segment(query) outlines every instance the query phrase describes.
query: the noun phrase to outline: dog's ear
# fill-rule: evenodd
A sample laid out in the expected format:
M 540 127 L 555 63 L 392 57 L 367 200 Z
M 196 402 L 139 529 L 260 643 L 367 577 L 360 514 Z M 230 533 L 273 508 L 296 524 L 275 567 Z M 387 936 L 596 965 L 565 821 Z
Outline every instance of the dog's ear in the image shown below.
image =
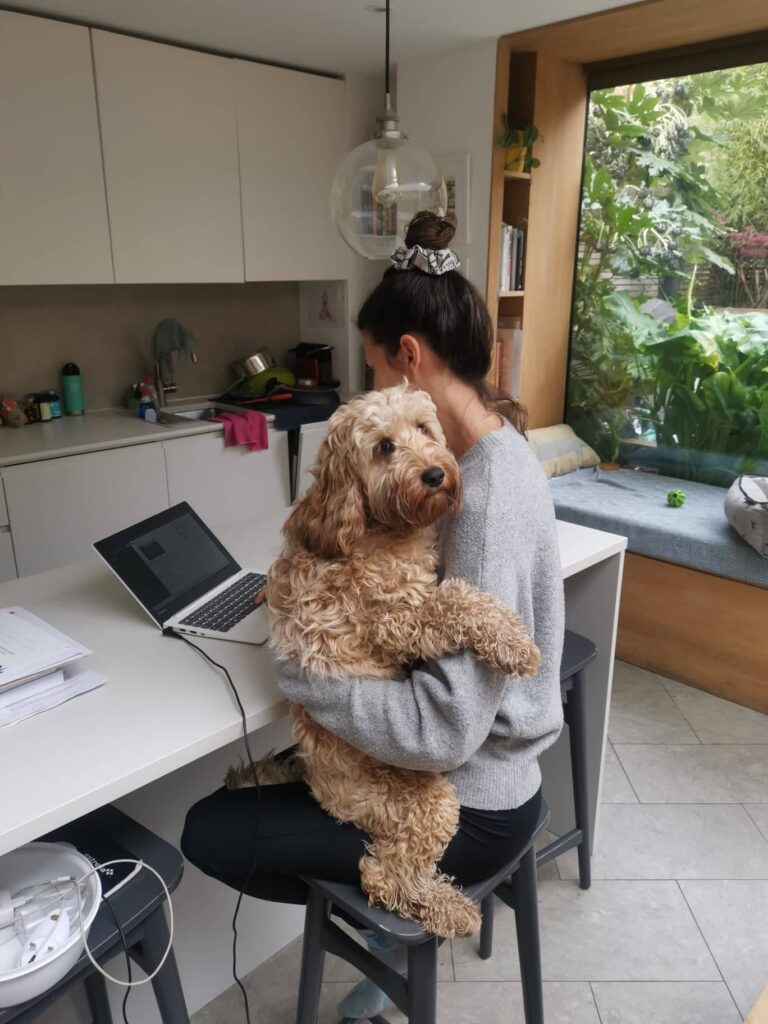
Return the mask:
M 314 483 L 309 490 L 296 504 L 284 528 L 285 536 L 314 554 L 330 558 L 348 555 L 363 536 L 366 528 L 366 508 L 360 482 L 354 471 L 350 446 L 350 433 L 341 417 L 331 428 L 319 451 Z

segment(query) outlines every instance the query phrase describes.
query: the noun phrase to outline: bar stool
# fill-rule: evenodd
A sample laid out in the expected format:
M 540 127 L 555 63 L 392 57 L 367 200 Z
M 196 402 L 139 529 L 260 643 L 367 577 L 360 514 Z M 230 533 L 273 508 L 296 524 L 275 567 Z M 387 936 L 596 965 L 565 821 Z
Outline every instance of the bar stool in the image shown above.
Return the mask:
M 595 646 L 589 639 L 566 629 L 560 672 L 564 719 L 569 731 L 575 826 L 539 851 L 536 856 L 537 867 L 542 866 L 572 848 L 577 847 L 580 887 L 586 891 L 591 885 L 591 849 L 589 804 L 587 778 L 587 749 L 584 669 L 598 654 Z M 481 908 L 483 920 L 481 931 L 479 955 L 484 959 L 491 957 L 492 947 L 494 902 L 491 893 L 483 901 Z
M 437 980 L 437 951 L 440 940 L 426 932 L 416 923 L 389 912 L 368 905 L 367 896 L 356 886 L 304 878 L 310 890 L 306 915 L 296 1024 L 316 1024 L 317 1020 L 325 955 L 327 951 L 352 964 L 378 985 L 407 1016 L 410 1024 L 436 1024 Z M 535 841 L 549 820 L 549 806 L 543 801 L 541 814 L 531 843 L 518 857 L 491 878 L 465 888 L 466 895 L 478 902 L 494 892 L 515 912 L 526 1024 L 544 1024 L 537 898 Z M 335 909 L 341 910 L 363 928 L 373 930 L 396 946 L 406 947 L 408 964 L 405 976 L 392 969 L 355 941 L 329 918 Z M 387 1024 L 384 1017 L 373 1018 L 373 1024 Z
M 70 842 L 83 852 L 90 853 L 117 843 L 125 851 L 124 856 L 140 859 L 157 870 L 171 893 L 179 885 L 183 871 L 183 860 L 179 851 L 112 806 L 106 806 L 41 838 L 45 841 Z M 109 899 L 123 930 L 130 957 L 149 975 L 164 954 L 168 942 L 169 934 L 163 908 L 165 895 L 157 879 L 150 872 L 142 871 Z M 69 989 L 77 984 L 84 986 L 93 1024 L 113 1024 L 105 980 L 92 966 L 84 952 L 75 966 L 58 984 L 35 999 L 0 1012 L 0 1024 L 30 1024 Z M 151 982 L 163 1024 L 189 1024 L 189 1017 L 172 949 L 162 968 Z M 93 922 L 88 937 L 89 947 L 100 964 L 123 954 L 123 941 L 109 908 L 102 904 Z M 119 851 L 104 859 L 114 859 L 120 856 Z

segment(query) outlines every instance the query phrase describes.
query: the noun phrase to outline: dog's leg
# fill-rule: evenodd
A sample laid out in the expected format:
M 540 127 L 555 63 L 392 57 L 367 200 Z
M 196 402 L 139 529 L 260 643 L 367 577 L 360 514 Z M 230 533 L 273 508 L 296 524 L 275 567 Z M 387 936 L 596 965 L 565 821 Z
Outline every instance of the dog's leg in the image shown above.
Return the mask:
M 254 763 L 256 771 L 256 780 L 250 765 L 242 763 L 236 767 L 230 767 L 225 777 L 225 787 L 231 790 L 256 786 L 289 783 L 306 780 L 306 766 L 302 757 L 297 751 L 284 758 L 276 757 L 271 753 Z
M 449 579 L 440 584 L 422 606 L 420 617 L 421 634 L 417 642 L 421 647 L 413 657 L 434 657 L 468 648 L 474 650 L 478 657 L 495 669 L 506 674 L 520 676 L 533 676 L 540 666 L 540 654 L 520 616 L 494 597 L 481 591 L 461 579 Z

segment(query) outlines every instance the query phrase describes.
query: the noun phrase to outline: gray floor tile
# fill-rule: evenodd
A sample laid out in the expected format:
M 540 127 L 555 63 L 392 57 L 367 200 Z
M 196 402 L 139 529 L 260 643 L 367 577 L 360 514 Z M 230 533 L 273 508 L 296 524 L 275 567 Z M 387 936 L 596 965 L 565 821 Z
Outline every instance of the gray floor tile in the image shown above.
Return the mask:
M 606 747 L 603 776 L 601 802 L 608 804 L 615 804 L 638 803 L 637 797 L 612 746 L 609 741 Z
M 496 1024 L 523 1022 L 522 990 L 519 983 L 511 982 L 486 983 L 480 982 L 458 982 L 438 986 L 438 1019 L 441 1024 L 476 1024 L 480 1021 Z M 589 985 L 585 983 L 544 983 L 545 1018 L 548 1024 L 601 1024 Z M 390 1020 L 390 1014 L 387 1010 L 386 1016 Z
M 539 886 L 543 976 L 550 981 L 631 980 L 718 980 L 720 976 L 677 884 L 670 881 L 596 881 L 588 892 L 583 892 L 571 882 L 545 882 Z M 476 940 L 454 941 L 454 966 L 457 980 L 519 980 L 519 973 L 513 913 L 506 908 L 498 907 L 493 957 L 485 962 L 478 958 Z
M 752 819 L 760 830 L 767 842 L 768 840 L 768 803 L 763 804 L 746 804 L 746 809 Z
M 693 688 L 683 687 L 671 696 L 679 710 L 703 743 L 722 744 L 768 744 L 768 715 L 762 713 Z
M 699 740 L 662 684 L 660 677 L 643 669 L 618 661 L 615 668 L 609 723 L 609 737 L 613 743 L 688 743 L 699 744 Z
M 644 745 L 623 744 L 615 746 L 616 752 L 641 803 L 759 803 L 768 801 L 768 745 Z
M 596 982 L 592 986 L 602 1024 L 712 1024 L 740 1024 L 742 1019 L 725 984 L 721 982 Z
M 679 884 L 724 978 L 742 1014 L 747 1014 L 768 982 L 768 881 L 684 881 Z
M 596 879 L 673 879 L 677 878 L 736 879 L 768 879 L 768 845 L 751 818 L 741 805 L 614 804 L 601 808 L 598 842 L 592 861 L 592 876 Z M 573 850 L 559 858 L 560 875 L 565 879 L 578 879 L 577 852 Z

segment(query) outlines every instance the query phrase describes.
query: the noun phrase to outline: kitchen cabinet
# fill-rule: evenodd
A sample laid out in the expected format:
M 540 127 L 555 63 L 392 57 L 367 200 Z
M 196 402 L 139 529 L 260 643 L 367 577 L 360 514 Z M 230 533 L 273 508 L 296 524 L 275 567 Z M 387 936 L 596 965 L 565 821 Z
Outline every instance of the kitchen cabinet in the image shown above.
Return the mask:
M 346 251 L 330 215 L 330 191 L 334 173 L 345 152 L 345 84 L 340 80 L 239 60 L 235 64 L 245 266 L 246 280 L 316 280 L 346 278 Z
M 18 575 L 24 576 L 94 556 L 92 545 L 95 541 L 168 507 L 168 495 L 162 447 L 159 442 L 4 467 L 3 477 Z
M 11 536 L 7 527 L 0 528 L 0 583 L 8 581 L 17 578 L 17 573 Z
M 113 283 L 113 276 L 89 35 L 87 28 L 0 9 L 0 285 Z
M 296 498 L 301 497 L 313 482 L 314 478 L 310 471 L 316 462 L 320 447 L 327 434 L 327 422 L 302 425 L 300 432 L 298 466 L 295 493 Z
M 288 509 L 290 498 L 288 479 L 288 433 L 269 430 L 269 449 L 262 452 L 252 452 L 244 445 L 224 449 L 222 434 L 205 434 L 163 441 L 170 505 L 186 500 L 211 528 L 251 518 L 272 521 Z
M 116 283 L 236 282 L 244 279 L 233 61 L 231 59 L 93 29 L 92 38 Z

